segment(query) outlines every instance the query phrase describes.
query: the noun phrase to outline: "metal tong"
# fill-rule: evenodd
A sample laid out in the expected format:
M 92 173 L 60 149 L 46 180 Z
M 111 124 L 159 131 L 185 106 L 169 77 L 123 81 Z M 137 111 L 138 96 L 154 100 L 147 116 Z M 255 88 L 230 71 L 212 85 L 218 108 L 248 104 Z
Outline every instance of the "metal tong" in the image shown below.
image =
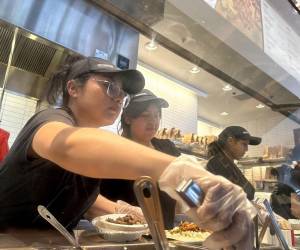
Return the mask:
M 67 230 L 62 224 L 58 222 L 56 218 L 47 210 L 47 208 L 41 205 L 39 205 L 37 209 L 40 215 L 56 229 L 74 246 L 74 248 L 78 249 L 82 249 L 79 245 L 78 240 L 75 239 Z
M 272 224 L 273 227 L 275 231 L 275 233 L 284 250 L 289 250 L 289 247 L 285 238 L 277 222 L 270 204 L 266 198 L 263 203 L 264 203 L 265 206 L 269 216 L 269 222 L 266 222 L 270 225 Z M 262 237 L 263 239 L 263 236 Z
M 168 250 L 169 248 L 168 242 L 165 234 L 164 227 L 163 218 L 160 203 L 158 190 L 157 183 L 153 181 L 151 177 L 144 176 L 137 179 L 134 184 L 134 191 L 138 202 L 143 212 L 145 218 L 148 224 L 155 246 L 156 250 Z

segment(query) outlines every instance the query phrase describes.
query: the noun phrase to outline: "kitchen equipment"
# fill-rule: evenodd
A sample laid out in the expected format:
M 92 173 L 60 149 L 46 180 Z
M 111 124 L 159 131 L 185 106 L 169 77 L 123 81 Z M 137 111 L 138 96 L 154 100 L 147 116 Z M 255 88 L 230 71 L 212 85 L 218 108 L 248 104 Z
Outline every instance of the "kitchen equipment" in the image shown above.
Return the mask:
M 151 177 L 144 176 L 137 179 L 134 184 L 134 191 L 138 202 L 143 212 L 145 218 L 147 222 L 153 239 L 155 244 L 155 248 L 158 250 L 169 250 L 168 242 L 165 235 L 163 219 L 158 192 L 157 183 L 153 181 Z
M 79 245 L 78 241 L 70 234 L 62 224 L 58 222 L 56 218 L 47 210 L 47 208 L 41 205 L 39 205 L 37 209 L 40 215 L 56 229 L 77 249 L 82 249 Z

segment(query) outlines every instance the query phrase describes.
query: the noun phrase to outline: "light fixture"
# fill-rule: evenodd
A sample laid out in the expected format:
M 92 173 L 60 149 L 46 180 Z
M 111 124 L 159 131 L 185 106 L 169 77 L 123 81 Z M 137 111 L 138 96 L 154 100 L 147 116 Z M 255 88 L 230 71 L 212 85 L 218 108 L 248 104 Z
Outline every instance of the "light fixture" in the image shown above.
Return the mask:
M 152 51 L 157 49 L 158 48 L 157 43 L 156 44 L 154 37 L 151 41 L 146 43 L 145 46 L 146 49 Z
M 265 105 L 264 105 L 260 103 L 261 104 L 256 105 L 256 108 L 261 109 L 265 107 Z
M 232 87 L 228 84 L 222 88 L 224 92 L 225 91 L 231 91 L 232 89 Z
M 220 113 L 220 115 L 225 116 L 229 115 L 229 113 L 228 113 L 224 111 L 225 112 Z
M 195 74 L 200 72 L 200 68 L 197 66 L 195 65 L 191 68 L 190 73 Z
M 33 40 L 37 40 L 37 36 L 33 34 L 29 34 L 28 37 L 28 38 Z

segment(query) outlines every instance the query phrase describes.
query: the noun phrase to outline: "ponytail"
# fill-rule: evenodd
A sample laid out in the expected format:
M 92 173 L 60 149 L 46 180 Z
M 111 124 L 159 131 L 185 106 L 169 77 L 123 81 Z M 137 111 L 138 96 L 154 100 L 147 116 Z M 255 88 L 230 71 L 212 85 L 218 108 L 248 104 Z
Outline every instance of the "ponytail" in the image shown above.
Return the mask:
M 69 95 L 67 91 L 66 85 L 70 71 L 71 68 L 74 63 L 84 58 L 83 56 L 77 55 L 69 55 L 64 61 L 64 62 L 60 69 L 52 75 L 48 82 L 46 93 L 46 98 L 49 104 L 52 105 L 57 105 L 59 104 L 57 103 L 62 101 L 61 105 L 66 107 L 69 99 Z
M 216 155 L 221 151 L 222 151 L 224 145 L 218 140 L 214 141 L 212 143 L 208 144 L 208 146 L 207 150 L 208 150 L 207 154 L 208 158 L 210 158 Z

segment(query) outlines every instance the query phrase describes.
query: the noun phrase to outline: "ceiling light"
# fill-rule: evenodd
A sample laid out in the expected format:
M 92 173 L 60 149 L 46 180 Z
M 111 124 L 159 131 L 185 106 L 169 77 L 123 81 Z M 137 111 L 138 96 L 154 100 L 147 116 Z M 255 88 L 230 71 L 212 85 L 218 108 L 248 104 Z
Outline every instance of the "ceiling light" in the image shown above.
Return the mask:
M 33 34 L 29 34 L 28 37 L 29 38 L 33 40 L 37 40 L 37 36 Z
M 194 65 L 190 71 L 190 73 L 195 74 L 200 72 L 200 68 L 199 67 L 195 65 L 195 67 Z
M 219 113 L 221 114 L 219 115 L 226 116 L 230 114 L 226 112 L 222 112 L 223 113 Z
M 232 89 L 232 87 L 228 84 L 222 88 L 224 92 L 225 91 L 231 91 Z
M 151 41 L 146 43 L 145 46 L 146 49 L 152 51 L 157 49 L 158 48 L 157 44 L 153 38 Z
M 260 109 L 265 107 L 265 105 L 264 105 L 260 103 L 261 104 L 256 105 L 256 108 Z

